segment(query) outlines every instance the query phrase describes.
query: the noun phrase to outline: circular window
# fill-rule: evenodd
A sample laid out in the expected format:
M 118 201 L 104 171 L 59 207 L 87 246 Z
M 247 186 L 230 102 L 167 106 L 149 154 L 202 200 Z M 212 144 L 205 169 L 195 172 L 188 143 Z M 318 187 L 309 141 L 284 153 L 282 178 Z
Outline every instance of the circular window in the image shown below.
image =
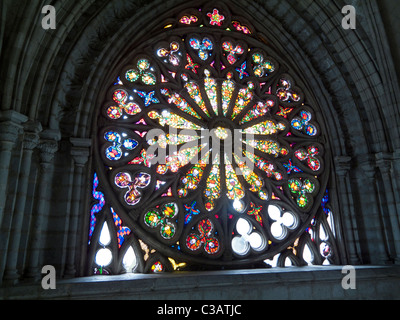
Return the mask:
M 231 16 L 225 7 L 207 8 L 182 14 L 174 27 L 135 46 L 128 58 L 130 62 L 119 70 L 118 79 L 111 82 L 98 120 L 97 151 L 97 169 L 103 180 L 109 184 L 105 188 L 109 200 L 132 231 L 142 241 L 150 245 L 161 254 L 187 263 L 217 265 L 239 265 L 268 259 L 290 246 L 304 231 L 320 206 L 327 182 L 328 153 L 323 142 L 324 127 L 315 112 L 317 108 L 296 75 L 285 63 L 284 58 L 254 36 L 255 32 L 251 25 Z

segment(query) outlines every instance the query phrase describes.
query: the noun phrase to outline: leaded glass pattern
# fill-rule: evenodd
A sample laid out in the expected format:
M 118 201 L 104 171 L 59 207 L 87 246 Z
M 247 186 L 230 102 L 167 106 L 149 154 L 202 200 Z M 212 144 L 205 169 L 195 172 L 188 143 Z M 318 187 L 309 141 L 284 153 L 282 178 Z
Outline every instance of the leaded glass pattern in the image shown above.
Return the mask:
M 100 106 L 96 142 L 96 171 L 94 191 L 101 179 L 107 204 L 101 208 L 94 203 L 91 216 L 96 223 L 98 241 L 90 246 L 93 262 L 88 268 L 96 273 L 117 274 L 135 268 L 125 268 L 121 261 L 132 261 L 132 250 L 140 272 L 163 272 L 172 270 L 251 266 L 267 263 L 275 266 L 338 263 L 334 214 L 330 206 L 329 187 L 330 156 L 323 121 L 317 115 L 319 110 L 307 88 L 274 49 L 259 41 L 253 26 L 240 16 L 233 18 L 229 9 L 221 4 L 214 7 L 191 8 L 180 14 L 174 23 L 165 25 L 169 37 L 155 37 L 152 46 L 137 45 L 131 55 L 132 64 L 122 67 L 110 85 L 104 104 Z M 103 232 L 112 239 L 105 244 L 102 240 Z M 120 249 L 131 257 L 123 258 Z

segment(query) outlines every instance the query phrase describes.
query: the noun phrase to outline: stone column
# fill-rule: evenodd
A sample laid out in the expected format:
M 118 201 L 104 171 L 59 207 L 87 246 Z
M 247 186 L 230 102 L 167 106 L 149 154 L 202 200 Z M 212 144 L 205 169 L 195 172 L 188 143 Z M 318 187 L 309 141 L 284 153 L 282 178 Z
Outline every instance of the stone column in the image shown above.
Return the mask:
M 19 253 L 19 249 L 21 237 L 21 231 L 24 220 L 25 207 L 29 184 L 29 178 L 31 170 L 32 156 L 34 150 L 39 143 L 39 133 L 42 129 L 41 124 L 36 122 L 30 122 L 24 125 L 25 133 L 23 143 L 23 149 L 22 158 L 19 176 L 19 180 L 17 192 L 17 199 L 13 214 L 10 235 L 5 272 L 4 277 L 4 281 L 14 284 L 17 282 L 20 277 L 17 270 L 17 264 Z
M 49 209 L 49 202 L 51 195 L 51 191 L 53 171 L 53 159 L 58 149 L 58 142 L 54 140 L 42 140 L 37 148 L 40 150 L 40 171 L 38 184 L 38 188 L 36 196 L 37 201 L 34 209 L 31 229 L 31 233 L 29 241 L 30 244 L 28 262 L 28 266 L 26 274 L 26 278 L 34 280 L 39 280 L 41 276 L 40 256 L 41 250 L 43 250 L 45 227 L 47 223 L 45 219 Z
M 389 260 L 388 251 L 384 237 L 384 225 L 382 225 L 380 208 L 378 203 L 379 199 L 376 181 L 376 167 L 374 159 L 371 157 L 366 156 L 364 161 L 360 165 L 361 170 L 359 170 L 357 176 L 359 191 L 359 203 L 361 207 L 361 221 L 363 221 L 363 228 L 362 232 L 363 238 L 360 234 L 360 243 L 366 242 L 368 249 L 370 263 L 375 264 L 387 264 Z
M 4 214 L 5 204 L 7 197 L 7 184 L 9 176 L 10 163 L 13 149 L 15 145 L 19 138 L 19 135 L 23 133 L 23 128 L 21 124 L 27 121 L 29 119 L 27 117 L 14 111 L 6 111 L 0 112 L 0 228 L 2 225 Z
M 389 244 L 391 258 L 397 263 L 400 263 L 400 222 L 397 210 L 396 203 L 394 196 L 394 187 L 392 181 L 392 161 L 393 157 L 391 154 L 383 153 L 379 153 L 375 155 L 376 157 L 376 164 L 381 174 L 381 189 L 379 193 L 381 200 L 382 221 L 384 220 L 386 237 Z
M 357 245 L 359 241 L 357 233 L 358 226 L 354 211 L 354 202 L 352 196 L 352 190 L 349 176 L 349 172 L 351 168 L 351 157 L 345 156 L 335 157 L 335 168 L 338 180 L 337 187 L 337 192 L 339 196 L 340 208 L 342 215 L 341 228 L 344 233 L 345 246 L 347 250 L 348 260 L 346 263 L 353 265 L 359 265 L 361 261 L 359 254 L 360 251 Z
M 86 184 L 84 180 L 85 174 L 85 167 L 89 159 L 90 153 L 91 140 L 85 139 L 71 138 L 70 141 L 72 145 L 71 152 L 74 163 L 74 174 L 72 199 L 72 203 L 70 217 L 70 222 L 68 236 L 67 257 L 65 275 L 66 278 L 76 277 L 76 262 L 77 244 L 79 217 L 85 213 L 81 211 L 83 207 L 82 202 L 85 198 L 82 192 L 82 186 Z

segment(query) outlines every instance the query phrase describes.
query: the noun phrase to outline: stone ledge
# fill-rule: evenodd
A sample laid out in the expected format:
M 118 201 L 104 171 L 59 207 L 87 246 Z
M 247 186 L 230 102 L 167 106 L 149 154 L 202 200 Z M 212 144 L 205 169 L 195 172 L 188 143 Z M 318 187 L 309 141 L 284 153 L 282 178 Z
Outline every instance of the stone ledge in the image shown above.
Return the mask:
M 40 283 L 30 284 L 22 284 L 14 287 L 0 288 L 0 298 L 6 300 L 103 300 L 208 300 L 212 299 L 221 300 L 255 300 L 320 299 L 324 300 L 331 299 L 339 300 L 348 299 L 400 299 L 400 267 L 370 266 L 356 266 L 356 290 L 345 290 L 340 286 L 344 276 L 341 272 L 342 267 L 334 266 L 327 266 L 319 267 L 313 266 L 298 268 L 286 268 L 203 272 L 180 272 L 169 274 L 153 275 L 133 274 L 117 276 L 98 276 L 57 281 L 57 290 L 42 290 Z

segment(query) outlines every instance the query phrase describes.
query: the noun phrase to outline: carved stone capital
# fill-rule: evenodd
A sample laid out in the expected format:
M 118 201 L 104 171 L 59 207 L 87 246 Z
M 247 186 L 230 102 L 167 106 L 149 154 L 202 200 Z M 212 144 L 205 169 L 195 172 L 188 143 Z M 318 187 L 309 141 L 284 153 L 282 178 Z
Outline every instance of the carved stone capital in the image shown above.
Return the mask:
M 36 148 L 40 142 L 40 133 L 43 129 L 41 123 L 37 121 L 28 121 L 23 125 L 25 133 L 23 143 L 24 141 L 23 148 L 26 150 L 32 150 Z
M 347 175 L 351 168 L 352 164 L 352 158 L 348 156 L 339 156 L 334 159 L 336 173 L 340 176 L 343 177 L 346 175 Z
M 19 135 L 23 133 L 23 129 L 21 125 L 11 121 L 7 121 L 3 122 L 0 122 L 0 142 L 9 142 L 13 144 L 14 144 L 18 141 Z
M 71 145 L 72 145 L 70 153 L 73 158 L 76 165 L 81 167 L 85 165 L 88 161 L 90 154 L 90 148 L 93 142 L 89 139 L 74 138 L 70 138 Z
M 53 140 L 43 140 L 39 142 L 38 148 L 40 151 L 40 158 L 42 163 L 48 164 L 53 160 L 55 155 L 58 150 L 58 142 Z
M 391 173 L 390 172 L 392 168 L 393 156 L 393 155 L 389 153 L 386 153 L 383 152 L 375 154 L 376 165 L 383 174 Z
M 26 150 L 32 150 L 36 148 L 39 144 L 40 140 L 40 138 L 38 134 L 27 132 L 29 133 L 25 133 L 24 138 L 23 144 L 23 148 Z
M 372 179 L 375 178 L 376 172 L 376 164 L 375 157 L 372 155 L 365 155 L 361 161 L 359 161 L 359 167 L 361 170 L 361 176 L 363 175 L 367 177 L 368 179 Z

